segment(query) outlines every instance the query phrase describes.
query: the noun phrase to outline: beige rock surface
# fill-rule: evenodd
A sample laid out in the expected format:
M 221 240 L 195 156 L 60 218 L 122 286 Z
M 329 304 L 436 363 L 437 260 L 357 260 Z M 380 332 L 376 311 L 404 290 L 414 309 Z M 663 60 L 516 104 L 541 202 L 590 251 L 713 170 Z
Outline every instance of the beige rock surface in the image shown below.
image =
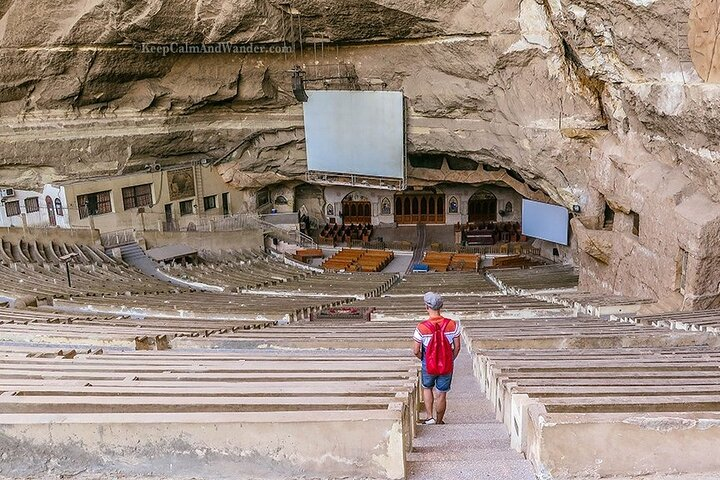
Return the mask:
M 585 288 L 632 295 L 674 296 L 678 253 L 682 248 L 690 254 L 684 308 L 703 307 L 718 303 L 720 247 L 716 246 L 720 195 L 719 140 L 720 87 L 712 83 L 717 57 L 707 53 L 713 43 L 711 25 L 717 1 L 684 1 L 569 0 L 445 0 L 441 1 L 373 0 L 294 0 L 292 22 L 287 5 L 269 0 L 230 2 L 151 0 L 141 2 L 8 0 L 0 3 L 0 129 L 0 177 L 5 184 L 28 185 L 78 176 L 132 171 L 153 160 L 166 165 L 180 161 L 209 159 L 229 183 L 243 189 L 302 179 L 305 166 L 301 108 L 293 98 L 288 70 L 301 63 L 312 73 L 315 64 L 351 61 L 362 83 L 380 78 L 391 89 L 403 89 L 408 100 L 409 183 L 419 185 L 441 181 L 479 183 L 487 180 L 485 165 L 512 177 L 516 188 L 583 210 L 576 228 L 595 229 L 601 226 L 606 199 L 624 215 L 638 214 L 640 235 L 613 230 L 591 256 L 581 248 L 576 253 Z M 250 54 L 150 54 L 147 46 L 252 42 L 267 47 L 293 43 L 302 27 L 305 37 L 323 35 L 333 42 L 316 55 L 308 43 L 302 52 Z M 460 170 L 418 168 L 428 155 L 449 156 Z
M 698 73 L 706 82 L 720 82 L 720 3 L 716 0 L 693 0 L 689 24 L 689 47 L 692 60 Z

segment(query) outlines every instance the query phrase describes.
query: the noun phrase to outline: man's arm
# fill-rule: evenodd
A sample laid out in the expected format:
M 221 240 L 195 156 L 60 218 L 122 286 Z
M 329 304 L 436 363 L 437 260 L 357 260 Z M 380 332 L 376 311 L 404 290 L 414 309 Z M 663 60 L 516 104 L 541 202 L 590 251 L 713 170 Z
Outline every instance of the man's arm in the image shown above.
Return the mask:
M 414 340 L 413 343 L 413 353 L 418 359 L 422 359 L 422 348 L 421 350 L 422 345 L 421 343 Z
M 456 359 L 460 352 L 460 344 L 461 346 L 460 336 L 456 336 L 453 340 L 453 359 Z

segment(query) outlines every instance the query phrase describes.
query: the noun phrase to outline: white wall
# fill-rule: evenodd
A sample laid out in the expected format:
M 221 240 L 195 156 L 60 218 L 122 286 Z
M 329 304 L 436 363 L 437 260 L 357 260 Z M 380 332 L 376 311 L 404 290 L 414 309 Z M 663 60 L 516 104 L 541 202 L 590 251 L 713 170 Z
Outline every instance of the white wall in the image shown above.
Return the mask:
M 46 201 L 46 197 L 50 197 L 57 226 L 63 228 L 70 228 L 67 212 L 67 205 L 63 187 L 57 187 L 50 185 L 45 185 L 42 191 L 22 190 L 14 189 L 15 196 L 10 197 L 6 197 L 0 209 L 0 226 L 5 227 L 16 227 L 20 228 L 24 226 L 35 227 L 45 227 L 50 226 L 50 216 Z M 19 201 L 20 215 L 7 216 L 5 203 Z M 25 200 L 37 196 L 39 211 L 28 213 L 25 204 Z M 55 202 L 58 198 L 60 201 L 62 215 L 58 215 Z M 23 224 L 23 216 L 25 219 L 25 224 Z

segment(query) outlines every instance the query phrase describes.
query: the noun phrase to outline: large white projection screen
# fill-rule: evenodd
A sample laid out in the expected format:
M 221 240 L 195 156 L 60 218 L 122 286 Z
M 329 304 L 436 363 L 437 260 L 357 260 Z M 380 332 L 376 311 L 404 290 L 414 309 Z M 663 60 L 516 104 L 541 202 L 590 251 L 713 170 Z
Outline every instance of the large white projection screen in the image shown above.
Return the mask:
M 522 204 L 522 233 L 527 236 L 553 242 L 564 245 L 568 244 L 569 211 L 566 208 L 559 206 L 523 199 Z
M 402 92 L 392 91 L 307 91 L 308 101 L 304 103 L 304 117 L 308 170 L 379 177 L 404 178 L 404 109 Z

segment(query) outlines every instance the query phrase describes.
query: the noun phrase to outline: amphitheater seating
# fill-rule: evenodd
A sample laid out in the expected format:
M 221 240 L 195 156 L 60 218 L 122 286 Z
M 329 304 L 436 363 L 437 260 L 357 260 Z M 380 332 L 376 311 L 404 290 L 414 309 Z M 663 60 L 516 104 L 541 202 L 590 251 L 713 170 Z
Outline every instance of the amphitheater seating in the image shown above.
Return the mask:
M 335 223 L 331 223 L 324 226 L 319 235 L 319 244 L 336 246 L 340 243 L 344 243 L 348 245 L 354 240 L 360 240 L 366 242 L 370 241 L 373 231 L 373 226 L 370 224 L 346 224 L 340 225 Z
M 253 252 L 228 252 L 224 255 L 202 252 L 200 264 L 194 265 L 168 265 L 163 267 L 163 271 L 177 278 L 222 287 L 227 292 L 240 292 L 244 290 L 259 287 L 266 287 L 308 276 L 310 272 L 285 264 L 266 255 Z
M 394 257 L 394 253 L 392 251 L 378 250 L 366 250 L 364 254 L 357 260 L 356 264 L 359 268 L 359 271 L 366 272 L 380 272 L 391 262 Z
M 358 249 L 344 248 L 322 263 L 322 268 L 332 271 L 351 271 L 374 272 L 380 272 L 391 262 L 394 257 L 393 251 L 380 250 Z
M 449 270 L 456 271 L 477 271 L 479 266 L 480 255 L 472 253 L 459 253 L 445 252 L 427 251 L 423 260 L 423 264 L 427 265 L 432 270 L 438 272 L 444 272 Z
M 572 266 L 556 264 L 556 265 L 539 266 L 527 268 L 521 268 L 491 269 L 487 271 L 487 275 L 510 293 L 522 293 L 527 290 L 567 289 L 576 288 L 578 284 L 579 277 L 577 272 Z
M 447 271 L 449 267 L 452 260 L 453 254 L 451 253 L 427 251 L 423 259 L 423 264 L 427 265 L 431 270 L 439 272 L 443 272 Z
M 478 271 L 479 263 L 480 259 L 480 255 L 469 253 L 454 253 L 449 266 L 449 270 L 456 271 Z
M 720 309 L 712 309 L 714 310 L 672 312 L 650 315 L 621 316 L 622 320 L 633 322 L 639 324 L 688 331 L 707 332 L 715 334 L 720 334 Z
M 417 362 L 409 358 L 368 354 L 336 355 L 291 354 L 281 357 L 273 354 L 225 352 L 219 353 L 112 352 L 89 354 L 62 351 L 62 355 L 2 347 L 0 351 L 0 433 L 3 437 L 3 468 L 13 472 L 21 469 L 28 475 L 43 474 L 52 456 L 54 474 L 65 476 L 91 465 L 94 473 L 114 476 L 162 474 L 212 478 L 230 477 L 238 472 L 255 477 L 280 476 L 342 477 L 353 476 L 396 479 L 405 477 L 405 453 L 410 450 L 419 400 Z M 25 435 L 37 435 L 31 463 L 27 460 Z M 54 448 L 70 442 L 75 448 L 63 450 L 63 455 L 53 455 Z M 331 436 L 332 442 L 317 442 Z M 199 448 L 204 449 L 198 462 Z
M 67 274 L 65 266 L 57 266 L 51 262 L 42 264 L 16 262 L 11 264 L 0 264 L 0 273 L 5 281 L 0 284 L 0 295 L 35 303 L 33 299 L 45 300 L 49 298 L 75 295 L 113 293 L 144 293 L 177 291 L 177 287 L 153 278 L 147 277 L 132 267 L 99 257 L 104 263 L 72 264 L 70 268 L 72 287 L 68 287 Z
M 278 322 L 260 319 L 247 320 L 237 319 L 174 318 L 170 317 L 133 317 L 125 315 L 66 313 L 55 311 L 50 307 L 41 307 L 37 309 L 0 309 L 0 342 L 20 342 L 62 344 L 72 339 L 72 345 L 91 345 L 97 347 L 117 346 L 142 350 L 171 348 L 173 339 L 180 337 L 206 337 L 212 335 L 219 335 L 245 329 L 257 329 L 273 325 Z
M 499 242 L 524 242 L 528 239 L 522 234 L 521 225 L 517 222 L 482 222 L 470 224 L 455 224 L 455 231 L 461 233 L 461 238 L 462 242 L 468 245 L 492 245 Z
M 535 298 L 553 303 L 564 305 L 572 308 L 579 312 L 597 316 L 617 315 L 624 316 L 637 313 L 642 307 L 656 302 L 653 299 L 583 292 L 579 292 L 570 290 L 572 291 L 557 291 L 534 293 L 530 294 Z
M 247 293 L 270 296 L 274 295 L 283 298 L 289 295 L 308 297 L 316 299 L 323 299 L 329 296 L 361 298 L 377 296 L 382 294 L 399 280 L 398 274 L 370 273 L 357 272 L 353 273 L 340 273 L 326 272 L 319 275 L 300 278 L 269 287 L 249 289 Z M 305 302 L 310 301 L 306 297 Z
M 527 268 L 533 266 L 545 265 L 545 262 L 538 259 L 534 259 L 523 255 L 509 255 L 511 256 L 494 257 L 492 260 L 492 268 Z
M 350 299 L 339 295 L 268 295 L 261 292 L 241 294 L 209 293 L 205 292 L 186 292 L 181 295 L 166 293 L 127 296 L 123 295 L 114 295 L 87 297 L 56 298 L 53 302 L 54 308 L 61 311 L 104 313 L 124 315 L 172 318 L 197 318 L 209 320 L 244 320 L 278 322 L 287 322 L 309 317 L 311 313 L 321 308 L 341 305 Z
M 594 317 L 501 319 L 465 324 L 465 337 L 475 355 L 475 372 L 488 398 L 495 407 L 498 419 L 503 421 L 510 433 L 513 447 L 522 452 L 532 461 L 537 471 L 553 476 L 627 477 L 665 472 L 669 465 L 694 473 L 692 462 L 675 455 L 641 463 L 625 462 L 621 459 L 642 457 L 650 451 L 675 451 L 680 443 L 706 452 L 716 440 L 716 434 L 707 435 L 699 426 L 705 422 L 714 423 L 720 415 L 720 339 L 711 335 L 672 331 L 625 323 L 612 322 Z M 599 450 L 596 435 L 599 430 L 607 440 Z M 655 429 L 661 425 L 686 425 L 681 429 Z M 720 462 L 715 462 L 713 471 L 720 471 Z M 577 454 L 592 450 L 592 455 Z
M 389 295 L 416 295 L 421 296 L 428 291 L 434 291 L 446 295 L 458 295 L 462 294 L 471 295 L 478 295 L 497 294 L 498 292 L 495 286 L 487 280 L 485 276 L 479 273 L 461 272 L 451 272 L 447 273 L 435 272 L 428 273 L 415 273 L 406 275 L 386 293 Z
M 324 258 L 324 254 L 322 249 L 298 249 L 293 256 L 296 259 L 304 263 L 308 263 L 311 259 L 318 258 Z
M 452 318 L 463 321 L 468 318 L 517 316 L 523 313 L 528 314 L 535 311 L 545 312 L 550 315 L 563 311 L 570 311 L 570 309 L 529 298 L 495 296 L 477 296 L 445 296 L 445 305 L 442 312 Z M 397 320 L 416 319 L 427 314 L 422 299 L 422 295 L 416 296 L 386 296 L 369 298 L 352 303 L 353 306 L 372 308 L 371 318 L 382 320 Z
M 363 254 L 365 250 L 344 248 L 339 251 L 323 262 L 322 267 L 327 270 L 348 270 Z

